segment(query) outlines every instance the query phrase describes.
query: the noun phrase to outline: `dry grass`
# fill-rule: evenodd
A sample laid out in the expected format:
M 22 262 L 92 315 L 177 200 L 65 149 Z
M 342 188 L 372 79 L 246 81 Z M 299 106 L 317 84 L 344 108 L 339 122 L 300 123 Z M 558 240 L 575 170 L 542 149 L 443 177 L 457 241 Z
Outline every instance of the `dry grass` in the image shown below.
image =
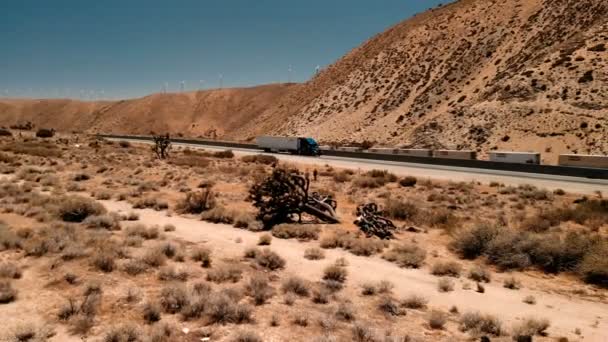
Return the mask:
M 268 286 L 269 281 L 267 277 L 261 274 L 256 274 L 251 277 L 249 281 L 245 286 L 245 290 L 248 296 L 252 297 L 253 300 L 256 305 L 262 305 L 266 303 L 274 294 L 274 290 L 269 284 Z
M 272 235 L 277 238 L 282 239 L 297 239 L 303 241 L 317 240 L 319 236 L 320 227 L 312 225 L 290 224 L 281 224 L 273 227 L 272 231 Z
M 546 319 L 529 318 L 525 318 L 522 322 L 514 326 L 512 330 L 512 336 L 518 339 L 524 337 L 542 336 L 546 336 L 547 334 L 546 330 L 550 327 L 550 321 Z
M 308 259 L 309 260 L 321 260 L 325 258 L 325 253 L 321 249 L 314 247 L 310 248 L 307 248 L 304 252 L 304 258 Z
M 346 280 L 348 272 L 347 272 L 346 268 L 335 264 L 333 264 L 326 267 L 323 272 L 323 276 L 322 279 L 326 281 L 333 281 L 341 283 L 344 283 Z
M 264 249 L 264 250 L 257 252 L 255 256 L 255 260 L 257 264 L 271 271 L 279 270 L 284 268 L 286 261 L 280 256 L 276 253 L 268 249 Z
M 417 205 L 413 202 L 407 201 L 403 201 L 389 197 L 385 200 L 384 207 L 383 211 L 385 216 L 391 219 L 405 221 L 414 221 L 419 215 L 420 211 Z
M 221 266 L 217 266 L 214 268 L 208 271 L 206 279 L 213 282 L 218 283 L 222 283 L 229 282 L 236 283 L 241 279 L 242 275 L 242 270 L 235 265 L 227 264 Z
M 209 210 L 202 213 L 201 218 L 202 220 L 218 224 L 226 224 L 230 225 L 234 223 L 234 219 L 238 214 L 233 210 L 228 209 L 222 206 L 217 206 Z
M 487 268 L 480 266 L 475 266 L 469 271 L 468 276 L 468 278 L 477 282 L 481 282 L 488 283 L 491 281 L 491 273 Z
M 428 301 L 425 297 L 418 295 L 410 295 L 401 301 L 401 305 L 406 308 L 411 309 L 424 309 L 427 307 Z
M 458 263 L 453 261 L 443 261 L 434 263 L 431 269 L 431 274 L 438 276 L 460 277 L 460 274 L 462 270 L 462 266 Z
M 272 240 L 272 236 L 269 234 L 263 234 L 263 235 L 259 237 L 258 244 L 260 246 L 266 246 L 270 245 Z
M 439 292 L 450 292 L 454 290 L 454 283 L 451 279 L 447 278 L 440 278 L 438 282 L 438 288 Z
M 469 332 L 475 335 L 482 334 L 488 334 L 496 336 L 500 336 L 502 333 L 502 322 L 497 318 L 491 315 L 487 315 L 481 314 L 477 312 L 465 312 L 460 318 L 460 330 L 464 332 Z
M 17 296 L 17 290 L 13 288 L 12 283 L 7 280 L 0 280 L 0 304 L 6 304 L 16 300 Z
M 441 330 L 444 329 L 445 325 L 447 322 L 447 316 L 444 312 L 436 310 L 432 310 L 429 315 L 428 320 L 429 327 L 432 329 L 437 329 Z
M 188 192 L 185 197 L 176 204 L 175 210 L 180 213 L 193 214 L 199 214 L 203 212 L 211 209 L 216 206 L 216 202 L 215 195 L 211 189 L 207 188 L 197 192 Z
M 310 292 L 310 283 L 306 280 L 302 278 L 295 276 L 291 276 L 286 279 L 282 284 L 281 288 L 283 292 L 287 294 L 291 293 L 300 296 L 305 297 L 309 296 Z
M 211 251 L 209 248 L 205 247 L 196 247 L 191 253 L 191 259 L 195 261 L 200 262 L 203 268 L 207 268 L 211 267 L 212 260 L 211 257 Z
M 357 237 L 356 235 L 346 231 L 337 231 L 326 235 L 321 239 L 320 244 L 321 248 L 329 249 L 336 248 L 342 248 L 355 255 L 364 256 L 370 256 L 382 252 L 387 245 L 387 242 L 374 238 L 365 238 Z
M 387 260 L 393 262 L 397 263 L 400 267 L 411 268 L 417 268 L 421 267 L 426 257 L 426 251 L 415 245 L 411 243 L 402 243 L 398 244 L 393 244 L 391 249 L 385 252 L 382 257 Z
M 4 262 L 0 264 L 0 278 L 13 279 L 17 279 L 21 278 L 22 274 L 21 269 L 15 264 L 11 262 Z

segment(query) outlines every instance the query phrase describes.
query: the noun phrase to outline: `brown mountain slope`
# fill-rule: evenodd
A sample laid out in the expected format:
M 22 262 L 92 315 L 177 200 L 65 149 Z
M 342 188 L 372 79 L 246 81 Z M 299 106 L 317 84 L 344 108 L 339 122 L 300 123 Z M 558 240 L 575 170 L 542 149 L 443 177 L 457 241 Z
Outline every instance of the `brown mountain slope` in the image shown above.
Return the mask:
M 40 127 L 54 128 L 58 130 L 69 131 L 73 130 L 93 132 L 106 132 L 140 134 L 147 134 L 151 131 L 179 133 L 189 136 L 221 136 L 227 131 L 235 131 L 252 120 L 288 92 L 295 85 L 287 84 L 275 84 L 248 88 L 221 89 L 188 93 L 166 94 L 156 94 L 137 99 L 109 102 L 86 102 L 71 100 L 0 100 L 0 126 L 8 126 L 18 123 L 30 121 Z
M 397 25 L 353 51 L 305 85 L 297 87 L 275 107 L 268 110 L 242 132 L 233 132 L 234 136 L 251 136 L 267 131 L 280 134 L 311 135 L 326 141 L 345 140 L 370 140 L 388 144 L 427 147 L 473 148 L 478 150 L 509 149 L 547 151 L 553 158 L 557 152 L 574 151 L 581 153 L 608 153 L 608 15 L 608 0 L 462 0 L 447 6 L 429 11 Z

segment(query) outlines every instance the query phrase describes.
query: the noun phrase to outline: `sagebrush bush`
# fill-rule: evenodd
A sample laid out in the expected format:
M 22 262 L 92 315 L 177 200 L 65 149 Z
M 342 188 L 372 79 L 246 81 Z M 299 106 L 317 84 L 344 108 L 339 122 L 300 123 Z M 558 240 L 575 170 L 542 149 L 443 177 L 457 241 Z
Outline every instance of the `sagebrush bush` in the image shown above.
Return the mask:
M 346 268 L 335 264 L 333 264 L 326 267 L 323 272 L 323 280 L 330 281 L 335 281 L 340 283 L 344 283 L 346 280 L 348 272 L 347 272 Z
M 216 203 L 215 194 L 211 189 L 207 188 L 200 191 L 194 192 L 188 192 L 185 198 L 178 202 L 176 206 L 176 211 L 181 213 L 194 214 L 199 214 L 203 212 L 211 209 L 215 207 Z
M 267 269 L 272 271 L 284 268 L 286 261 L 281 256 L 274 252 L 268 249 L 265 249 L 255 254 L 255 260 L 257 264 Z
M 231 340 L 233 342 L 263 342 L 263 340 L 256 332 L 248 330 L 241 330 L 243 331 L 238 331 Z
M 158 273 L 158 279 L 162 281 L 180 281 L 184 282 L 187 281 L 189 275 L 187 271 L 183 269 L 177 269 L 171 266 L 165 266 L 160 269 Z
M 116 268 L 115 257 L 111 254 L 107 252 L 99 251 L 92 257 L 92 263 L 95 268 L 103 272 L 107 273 L 111 272 Z
M 122 265 L 122 271 L 130 275 L 135 276 L 145 272 L 148 270 L 149 266 L 147 263 L 141 260 L 135 259 L 131 259 L 133 260 L 129 260 Z
M 15 264 L 11 262 L 2 262 L 4 263 L 0 263 L 0 278 L 14 279 L 18 279 L 22 277 L 22 273 L 19 267 Z
M 420 211 L 418 207 L 414 202 L 403 201 L 389 197 L 385 200 L 383 212 L 385 216 L 391 219 L 406 221 L 412 221 L 416 218 Z
M 268 234 L 264 234 L 259 237 L 258 244 L 260 246 L 266 246 L 270 245 L 272 240 L 272 236 Z
M 433 264 L 431 271 L 432 274 L 438 276 L 447 276 L 459 278 L 462 270 L 462 266 L 458 263 L 453 261 L 441 261 Z
M 454 290 L 454 283 L 451 279 L 447 278 L 440 278 L 438 282 L 438 288 L 439 292 L 450 292 Z
M 485 253 L 490 242 L 500 234 L 500 227 L 487 224 L 480 224 L 473 228 L 459 233 L 450 244 L 450 247 L 462 257 L 466 259 L 474 259 Z
M 336 309 L 335 316 L 340 320 L 349 322 L 354 320 L 356 316 L 356 314 L 355 309 L 354 309 L 352 304 L 348 302 L 340 302 L 340 303 Z
M 310 247 L 312 248 L 307 248 L 304 252 L 304 258 L 308 259 L 309 260 L 320 260 L 325 258 L 325 253 L 321 249 L 314 247 Z
M 477 282 L 482 282 L 489 283 L 491 280 L 491 273 L 487 268 L 480 266 L 475 266 L 469 271 L 468 278 Z
M 221 266 L 217 266 L 214 268 L 208 271 L 206 279 L 213 282 L 218 283 L 230 282 L 235 283 L 241 279 L 242 275 L 242 270 L 235 265 L 226 264 Z
M 379 300 L 377 305 L 379 310 L 384 313 L 390 315 L 395 316 L 404 315 L 405 311 L 400 308 L 399 302 L 390 296 L 382 296 Z
M 9 303 L 13 301 L 17 298 L 17 290 L 13 288 L 11 283 L 9 281 L 5 280 L 0 280 L 0 304 L 5 304 Z
M 281 224 L 273 227 L 272 231 L 272 235 L 277 238 L 282 239 L 297 239 L 303 241 L 317 240 L 319 236 L 320 227 L 313 225 L 291 224 Z
M 159 305 L 155 303 L 146 303 L 143 308 L 142 313 L 143 317 L 146 322 L 150 324 L 153 323 L 160 321 L 161 317 L 161 309 Z
M 329 249 L 334 248 L 342 248 L 356 255 L 363 256 L 370 256 L 382 252 L 387 245 L 387 242 L 374 238 L 365 238 L 357 237 L 356 235 L 346 231 L 337 231 L 326 235 L 321 239 L 320 244 L 321 248 Z
M 268 286 L 269 281 L 267 277 L 261 274 L 257 274 L 252 276 L 249 281 L 245 286 L 246 294 L 253 298 L 255 305 L 261 305 L 266 303 L 274 294 L 274 290 L 269 284 Z
M 429 315 L 428 319 L 429 327 L 432 329 L 443 329 L 447 321 L 447 315 L 443 312 L 436 310 L 432 310 Z
M 608 242 L 603 242 L 598 244 L 587 252 L 582 260 L 578 268 L 578 272 L 586 282 L 608 288 Z
M 413 187 L 415 186 L 417 182 L 417 178 L 412 176 L 407 176 L 399 180 L 399 184 L 404 187 Z
M 541 336 L 546 336 L 546 331 L 550 325 L 550 321 L 546 319 L 529 318 L 525 318 L 522 322 L 514 326 L 512 330 L 512 334 L 514 339 L 518 339 L 522 337 L 532 337 L 536 335 Z
M 411 309 L 422 309 L 426 308 L 428 301 L 425 297 L 418 295 L 410 295 L 401 301 L 401 305 L 406 308 Z
M 275 156 L 258 154 L 260 155 L 248 155 L 241 157 L 241 161 L 248 163 L 256 163 L 268 165 L 277 164 L 278 160 Z
M 203 268 L 207 268 L 211 267 L 212 260 L 211 257 L 211 251 L 209 248 L 205 247 L 199 247 L 192 250 L 191 255 L 191 259 L 195 261 L 200 262 Z
M 500 336 L 502 333 L 502 322 L 497 318 L 491 315 L 485 314 L 481 314 L 478 312 L 467 312 L 462 314 L 460 318 L 460 330 L 464 332 L 471 332 L 475 334 L 488 334 L 496 336 Z
M 57 209 L 59 218 L 66 222 L 82 222 L 89 216 L 105 214 L 107 210 L 100 204 L 91 199 L 78 196 L 67 196 L 58 200 L 59 205 Z
M 217 206 L 212 209 L 206 211 L 202 213 L 201 218 L 202 220 L 218 224 L 234 224 L 234 218 L 238 215 L 234 210 L 228 209 L 222 206 Z
M 304 297 L 309 296 L 310 292 L 310 287 L 311 287 L 310 283 L 306 280 L 300 277 L 296 276 L 291 276 L 283 281 L 281 289 L 285 293 L 292 293 L 296 295 Z
M 180 311 L 190 303 L 190 296 L 184 286 L 171 286 L 162 288 L 160 295 L 159 302 L 161 306 L 166 313 L 174 314 Z
M 417 268 L 421 267 L 423 263 L 426 258 L 426 251 L 425 251 L 416 245 L 411 243 L 403 243 L 399 244 L 393 244 L 390 250 L 385 252 L 382 257 L 387 260 L 393 262 L 397 263 L 400 267 L 413 268 Z
M 164 265 L 166 261 L 166 258 L 164 254 L 161 249 L 157 247 L 158 248 L 153 248 L 146 250 L 144 254 L 142 255 L 141 260 L 146 264 L 151 267 L 158 267 Z

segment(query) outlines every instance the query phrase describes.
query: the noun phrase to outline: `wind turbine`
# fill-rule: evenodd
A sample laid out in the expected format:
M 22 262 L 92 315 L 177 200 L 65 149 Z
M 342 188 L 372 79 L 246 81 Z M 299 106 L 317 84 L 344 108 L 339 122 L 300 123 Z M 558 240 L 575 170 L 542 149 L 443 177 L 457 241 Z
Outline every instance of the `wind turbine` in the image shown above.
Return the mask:
M 203 88 L 204 82 L 205 84 L 205 80 L 200 80 L 199 83 L 199 90 L 202 90 Z
M 220 72 L 219 77 L 220 89 L 224 88 L 223 87 L 223 76 Z
M 288 83 L 291 83 L 292 70 L 292 66 L 291 63 L 288 67 Z
M 185 88 L 185 81 L 181 81 L 180 84 L 180 91 L 183 92 L 184 92 Z

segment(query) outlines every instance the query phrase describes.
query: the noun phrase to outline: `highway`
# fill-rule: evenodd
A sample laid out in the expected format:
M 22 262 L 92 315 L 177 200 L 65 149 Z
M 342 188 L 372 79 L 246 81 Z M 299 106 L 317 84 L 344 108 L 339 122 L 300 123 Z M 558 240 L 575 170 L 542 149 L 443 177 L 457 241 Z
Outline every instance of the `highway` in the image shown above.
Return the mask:
M 438 180 L 460 182 L 469 182 L 473 181 L 487 184 L 494 182 L 515 186 L 526 184 L 549 190 L 561 189 L 567 192 L 585 194 L 594 194 L 599 191 L 604 194 L 608 194 L 608 180 L 517 172 L 437 165 L 419 164 L 399 162 L 329 156 L 313 157 L 284 154 L 264 153 L 256 149 L 238 148 L 230 148 L 197 144 L 172 142 L 173 146 L 186 147 L 193 149 L 218 150 L 231 149 L 236 155 L 265 154 L 270 154 L 282 161 L 300 165 L 301 169 L 313 168 L 327 165 L 337 168 L 344 168 L 365 171 L 375 169 L 383 169 L 400 176 L 410 175 L 422 179 L 428 178 Z M 117 141 L 124 140 L 134 143 L 152 144 L 149 142 L 138 139 L 110 138 L 105 139 Z

